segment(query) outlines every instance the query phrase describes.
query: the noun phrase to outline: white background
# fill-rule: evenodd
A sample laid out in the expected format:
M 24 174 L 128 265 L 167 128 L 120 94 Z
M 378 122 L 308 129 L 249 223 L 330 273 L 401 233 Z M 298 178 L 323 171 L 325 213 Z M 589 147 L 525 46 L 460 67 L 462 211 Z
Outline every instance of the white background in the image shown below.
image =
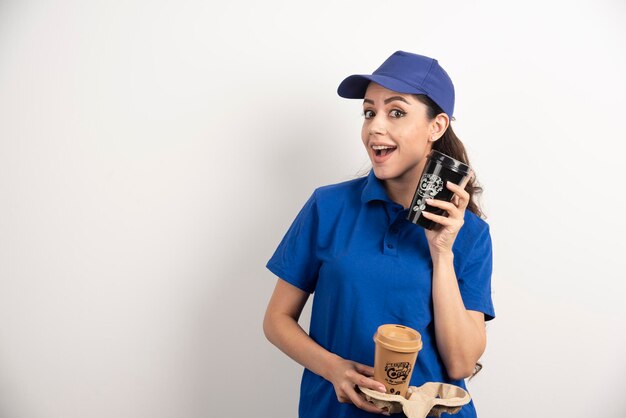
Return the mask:
M 488 348 L 482 359 L 485 368 L 468 386 L 481 417 L 625 416 L 626 314 L 622 245 L 624 232 L 624 113 L 626 109 L 626 5 L 621 1 L 285 1 L 5 1 L 0 1 L 0 417 L 5 418 L 184 418 L 234 416 L 295 417 L 301 368 L 265 340 L 261 328 L 263 313 L 276 279 L 263 267 L 296 214 L 315 187 L 349 179 L 369 166 L 360 141 L 360 102 L 338 98 L 335 87 L 346 75 L 373 71 L 392 51 L 405 50 L 435 57 L 454 79 L 457 95 L 454 129 L 465 143 L 478 178 L 485 190 L 482 201 L 494 242 L 493 298 L 498 317 L 488 325 Z

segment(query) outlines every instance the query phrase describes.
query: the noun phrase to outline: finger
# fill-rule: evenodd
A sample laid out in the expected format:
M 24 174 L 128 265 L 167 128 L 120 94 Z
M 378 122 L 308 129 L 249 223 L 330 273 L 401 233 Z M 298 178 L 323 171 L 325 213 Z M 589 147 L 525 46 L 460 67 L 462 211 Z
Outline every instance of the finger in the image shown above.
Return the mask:
M 435 216 L 440 216 L 444 218 L 455 219 L 463 219 L 465 207 L 459 205 L 459 207 L 453 203 L 439 200 L 435 200 L 431 202 L 427 198 L 425 201 L 431 206 L 440 208 L 446 211 L 448 215 L 436 215 L 431 212 L 426 212 L 431 214 Z M 426 211 L 421 211 L 424 213 Z
M 454 212 L 458 212 L 458 209 L 456 205 L 451 202 L 441 201 L 443 200 L 431 199 L 425 199 L 425 201 L 428 205 L 442 209 L 448 212 L 452 215 Z
M 433 220 L 433 221 L 445 226 L 455 226 L 462 225 L 463 221 L 462 219 L 447 217 L 434 214 L 434 213 L 424 211 L 420 212 L 428 219 Z
M 463 184 L 459 185 L 456 184 L 448 181 L 447 184 L 447 188 L 451 190 L 457 195 L 462 198 L 469 198 L 469 193 L 463 188 L 465 187 Z
M 447 185 L 448 189 L 449 189 L 454 192 L 455 196 L 458 196 L 459 199 L 458 206 L 463 208 L 464 209 L 466 208 L 468 204 L 470 199 L 470 195 L 469 194 L 464 188 L 459 185 L 453 184 L 455 183 L 448 182 Z
M 357 371 L 352 371 L 347 375 L 350 380 L 356 385 L 379 391 L 385 393 L 387 388 L 382 383 L 370 378 L 365 375 L 358 373 L 359 367 L 357 363 L 356 367 Z M 369 366 L 364 366 L 362 367 L 366 368 Z M 372 374 L 373 376 L 373 369 Z
M 355 367 L 358 372 L 366 376 L 371 377 L 374 375 L 374 369 L 373 367 L 358 363 L 355 363 Z
M 361 376 L 358 381 L 357 385 L 363 387 L 374 390 L 384 393 L 386 393 L 386 387 L 382 383 L 370 378 L 363 376 Z
M 384 411 L 365 399 L 364 395 L 358 394 L 354 388 L 349 389 L 351 390 L 345 390 L 345 393 L 349 398 L 352 403 L 360 409 L 364 410 L 368 412 L 380 414 Z

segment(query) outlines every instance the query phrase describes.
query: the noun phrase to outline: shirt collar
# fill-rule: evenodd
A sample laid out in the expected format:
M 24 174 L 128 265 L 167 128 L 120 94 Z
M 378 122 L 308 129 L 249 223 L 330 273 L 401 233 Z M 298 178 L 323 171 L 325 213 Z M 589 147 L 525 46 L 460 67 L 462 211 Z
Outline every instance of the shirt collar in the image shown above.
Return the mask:
M 371 201 L 379 200 L 393 203 L 387 194 L 382 183 L 375 175 L 373 168 L 369 173 L 367 177 L 367 181 L 363 190 L 362 194 L 361 199 L 363 203 L 367 203 Z

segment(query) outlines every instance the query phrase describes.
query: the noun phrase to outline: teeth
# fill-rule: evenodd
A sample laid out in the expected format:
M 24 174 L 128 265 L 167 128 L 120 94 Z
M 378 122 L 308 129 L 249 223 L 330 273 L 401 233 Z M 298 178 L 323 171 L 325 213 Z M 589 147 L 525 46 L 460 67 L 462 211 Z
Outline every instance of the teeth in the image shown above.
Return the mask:
M 377 150 L 393 149 L 397 147 L 392 146 L 380 145 L 374 145 L 373 144 L 372 149 Z

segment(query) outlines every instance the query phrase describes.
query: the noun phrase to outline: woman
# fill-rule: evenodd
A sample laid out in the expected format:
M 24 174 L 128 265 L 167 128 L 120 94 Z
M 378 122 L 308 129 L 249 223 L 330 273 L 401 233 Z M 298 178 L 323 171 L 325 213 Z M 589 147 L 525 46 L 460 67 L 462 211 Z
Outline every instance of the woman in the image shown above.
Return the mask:
M 390 323 L 406 325 L 420 332 L 423 343 L 411 379 L 411 386 L 419 386 L 428 381 L 450 383 L 466 388 L 463 379 L 471 375 L 486 346 L 485 321 L 495 318 L 491 297 L 492 248 L 489 227 L 473 199 L 475 188 L 473 178 L 461 186 L 446 184 L 454 194 L 452 202 L 433 200 L 428 204 L 447 211 L 447 218 L 424 212 L 425 217 L 442 225 L 437 231 L 426 230 L 406 220 L 407 212 L 430 150 L 436 149 L 470 165 L 463 147 L 450 126 L 454 105 L 454 88 L 451 80 L 435 59 L 399 51 L 390 56 L 372 75 L 352 75 L 340 84 L 338 92 L 341 97 L 363 99 L 363 117 L 362 140 L 373 165 L 369 176 L 316 189 L 300 212 L 266 266 L 279 277 L 264 318 L 264 331 L 270 341 L 305 368 L 301 384 L 300 417 L 364 417 L 385 412 L 367 402 L 355 388 L 359 385 L 384 392 L 384 386 L 373 379 L 374 344 L 371 338 L 379 325 Z M 298 318 L 309 296 L 315 291 L 309 335 L 298 324 Z M 476 417 L 474 406 L 471 401 L 455 417 Z

